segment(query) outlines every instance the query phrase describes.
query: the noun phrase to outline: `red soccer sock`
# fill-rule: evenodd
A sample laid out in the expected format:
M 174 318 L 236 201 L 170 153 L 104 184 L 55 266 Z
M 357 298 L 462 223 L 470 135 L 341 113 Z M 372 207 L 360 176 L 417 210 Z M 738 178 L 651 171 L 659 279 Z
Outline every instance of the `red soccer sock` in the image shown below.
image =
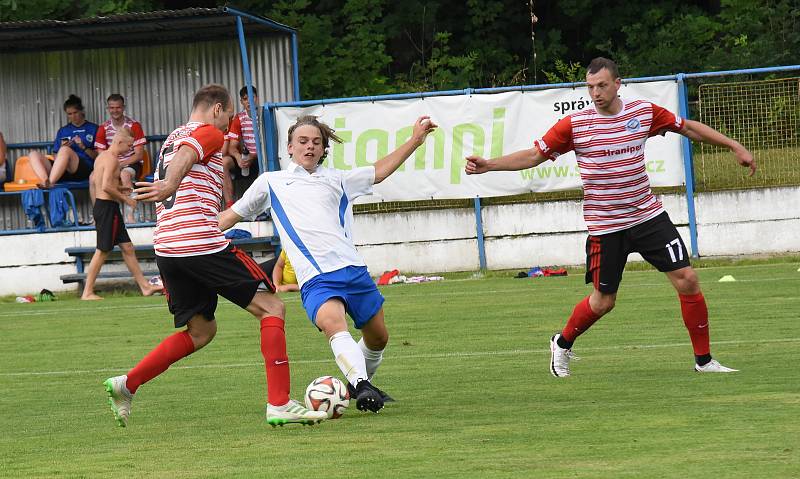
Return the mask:
M 267 384 L 267 393 L 268 403 L 274 406 L 280 406 L 285 404 L 289 401 L 290 381 L 290 371 L 286 349 L 286 343 L 283 319 L 272 316 L 265 316 L 261 321 L 261 349 L 265 364 Z
M 684 323 L 689 333 L 695 356 L 710 355 L 710 348 L 708 314 L 706 303 L 702 292 L 694 295 L 685 295 L 679 294 L 682 315 Z
M 580 335 L 590 328 L 601 316 L 597 314 L 591 309 L 589 302 L 589 295 L 576 305 L 571 316 L 561 333 L 565 341 L 572 343 Z
M 187 331 L 182 331 L 174 334 L 166 338 L 155 348 L 149 353 L 132 369 L 128 373 L 128 377 L 126 386 L 131 393 L 135 393 L 139 386 L 147 382 L 167 370 L 171 364 L 172 364 L 196 351 L 190 335 Z

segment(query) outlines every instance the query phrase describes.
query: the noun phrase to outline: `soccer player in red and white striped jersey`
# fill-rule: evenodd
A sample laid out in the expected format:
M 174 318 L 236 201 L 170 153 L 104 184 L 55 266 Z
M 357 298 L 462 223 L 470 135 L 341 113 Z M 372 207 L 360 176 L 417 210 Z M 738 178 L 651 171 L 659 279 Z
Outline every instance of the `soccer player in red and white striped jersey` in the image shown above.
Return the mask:
M 225 138 L 225 146 L 223 147 L 225 174 L 223 188 L 223 197 L 226 208 L 232 205 L 234 192 L 233 185 L 233 178 L 237 176 L 254 178 L 258 176 L 258 150 L 256 146 L 255 133 L 253 126 L 253 121 L 250 117 L 250 104 L 246 86 L 240 89 L 239 96 L 242 110 L 234 116 Z M 256 87 L 252 87 L 254 102 L 257 110 L 259 104 L 258 93 Z
M 534 167 L 569 151 L 575 151 L 584 190 L 584 216 L 589 232 L 586 244 L 586 282 L 594 285 L 592 293 L 577 304 L 565 327 L 551 338 L 550 373 L 557 377 L 569 376 L 572 343 L 596 321 L 613 309 L 628 254 L 635 251 L 668 277 L 678 293 L 683 319 L 692 343 L 695 357 L 695 370 L 699 372 L 734 372 L 712 358 L 710 351 L 707 307 L 696 274 L 690 264 L 686 247 L 659 200 L 652 194 L 645 166 L 644 145 L 648 137 L 669 132 L 679 133 L 693 139 L 729 148 L 740 165 L 749 168 L 751 176 L 757 169 L 752 154 L 739 143 L 700 122 L 684 119 L 657 105 L 643 100 L 625 101 L 617 95 L 621 82 L 616 64 L 606 58 L 596 58 L 589 64 L 586 81 L 594 105 L 561 119 L 531 148 L 489 160 L 476 156 L 466 157 L 466 174 L 480 174 L 489 171 L 520 170 Z
M 218 294 L 253 314 L 261 323 L 261 349 L 265 364 L 267 383 L 266 421 L 274 426 L 289 423 L 314 424 L 328 417 L 325 412 L 311 411 L 289 398 L 290 379 L 284 327 L 284 305 L 274 294 L 275 288 L 269 278 L 250 256 L 230 244 L 218 227 L 223 173 L 221 149 L 224 135 L 233 114 L 233 104 L 226 87 L 211 84 L 201 88 L 195 95 L 189 121 L 172 132 L 162 146 L 154 182 L 140 182 L 136 184 L 137 201 L 156 202 L 157 219 L 154 240 L 156 259 L 176 328 L 186 328 L 164 340 L 125 375 L 109 378 L 105 383 L 112 409 L 119 425 L 126 426 L 133 395 L 141 385 L 161 374 L 172 364 L 205 346 L 214 338 L 217 329 L 215 315 Z

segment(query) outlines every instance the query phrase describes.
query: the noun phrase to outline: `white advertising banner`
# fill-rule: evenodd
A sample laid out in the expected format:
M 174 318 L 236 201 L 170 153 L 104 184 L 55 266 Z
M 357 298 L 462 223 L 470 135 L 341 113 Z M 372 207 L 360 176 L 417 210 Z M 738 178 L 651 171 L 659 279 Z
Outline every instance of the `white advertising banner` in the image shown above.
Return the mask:
M 580 189 L 580 179 L 574 153 L 569 153 L 531 169 L 512 172 L 494 172 L 469 177 L 464 173 L 465 157 L 473 154 L 489 158 L 529 148 L 559 119 L 589 105 L 588 91 L 582 87 L 538 91 L 448 96 L 367 102 L 336 103 L 306 107 L 283 107 L 275 109 L 280 164 L 283 169 L 290 160 L 286 148 L 289 128 L 299 116 L 314 115 L 334 129 L 344 143 L 330 146 L 324 165 L 343 170 L 372 164 L 409 139 L 414 121 L 421 115 L 429 115 L 439 126 L 397 172 L 375 187 L 374 194 L 360 201 L 401 201 L 502 196 L 524 193 Z M 680 137 L 674 133 L 649 139 L 644 152 L 652 186 L 675 186 L 685 184 Z M 646 99 L 674 112 L 678 112 L 678 90 L 675 81 L 624 84 L 618 93 L 625 99 Z

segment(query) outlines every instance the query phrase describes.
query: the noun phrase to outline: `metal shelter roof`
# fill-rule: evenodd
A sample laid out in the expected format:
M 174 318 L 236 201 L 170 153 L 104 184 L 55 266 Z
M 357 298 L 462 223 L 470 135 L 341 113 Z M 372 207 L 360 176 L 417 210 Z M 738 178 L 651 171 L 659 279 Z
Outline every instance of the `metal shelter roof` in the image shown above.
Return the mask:
M 30 51 L 69 50 L 101 48 L 105 45 L 117 47 L 124 46 L 141 46 L 150 43 L 177 43 L 204 40 L 232 39 L 237 37 L 236 21 L 240 17 L 249 35 L 269 34 L 277 32 L 295 34 L 296 30 L 266 18 L 224 7 L 211 8 L 194 8 L 114 15 L 66 21 L 52 20 L 43 20 L 0 23 L 0 53 L 10 53 Z

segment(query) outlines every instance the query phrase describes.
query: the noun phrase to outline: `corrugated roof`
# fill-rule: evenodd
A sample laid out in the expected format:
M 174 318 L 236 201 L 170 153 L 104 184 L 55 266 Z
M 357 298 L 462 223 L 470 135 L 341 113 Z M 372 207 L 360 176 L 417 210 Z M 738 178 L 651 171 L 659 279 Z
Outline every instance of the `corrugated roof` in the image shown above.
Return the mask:
M 0 23 L 0 53 L 11 53 L 25 51 L 66 50 L 93 48 L 101 48 L 105 45 L 114 46 L 145 45 L 149 42 L 156 42 L 160 44 L 222 39 L 237 37 L 234 12 L 225 7 L 212 8 L 194 8 L 102 16 L 68 21 L 50 20 L 38 20 Z M 248 13 L 242 17 L 247 35 L 281 32 L 286 33 L 295 31 L 291 28 L 260 16 Z

